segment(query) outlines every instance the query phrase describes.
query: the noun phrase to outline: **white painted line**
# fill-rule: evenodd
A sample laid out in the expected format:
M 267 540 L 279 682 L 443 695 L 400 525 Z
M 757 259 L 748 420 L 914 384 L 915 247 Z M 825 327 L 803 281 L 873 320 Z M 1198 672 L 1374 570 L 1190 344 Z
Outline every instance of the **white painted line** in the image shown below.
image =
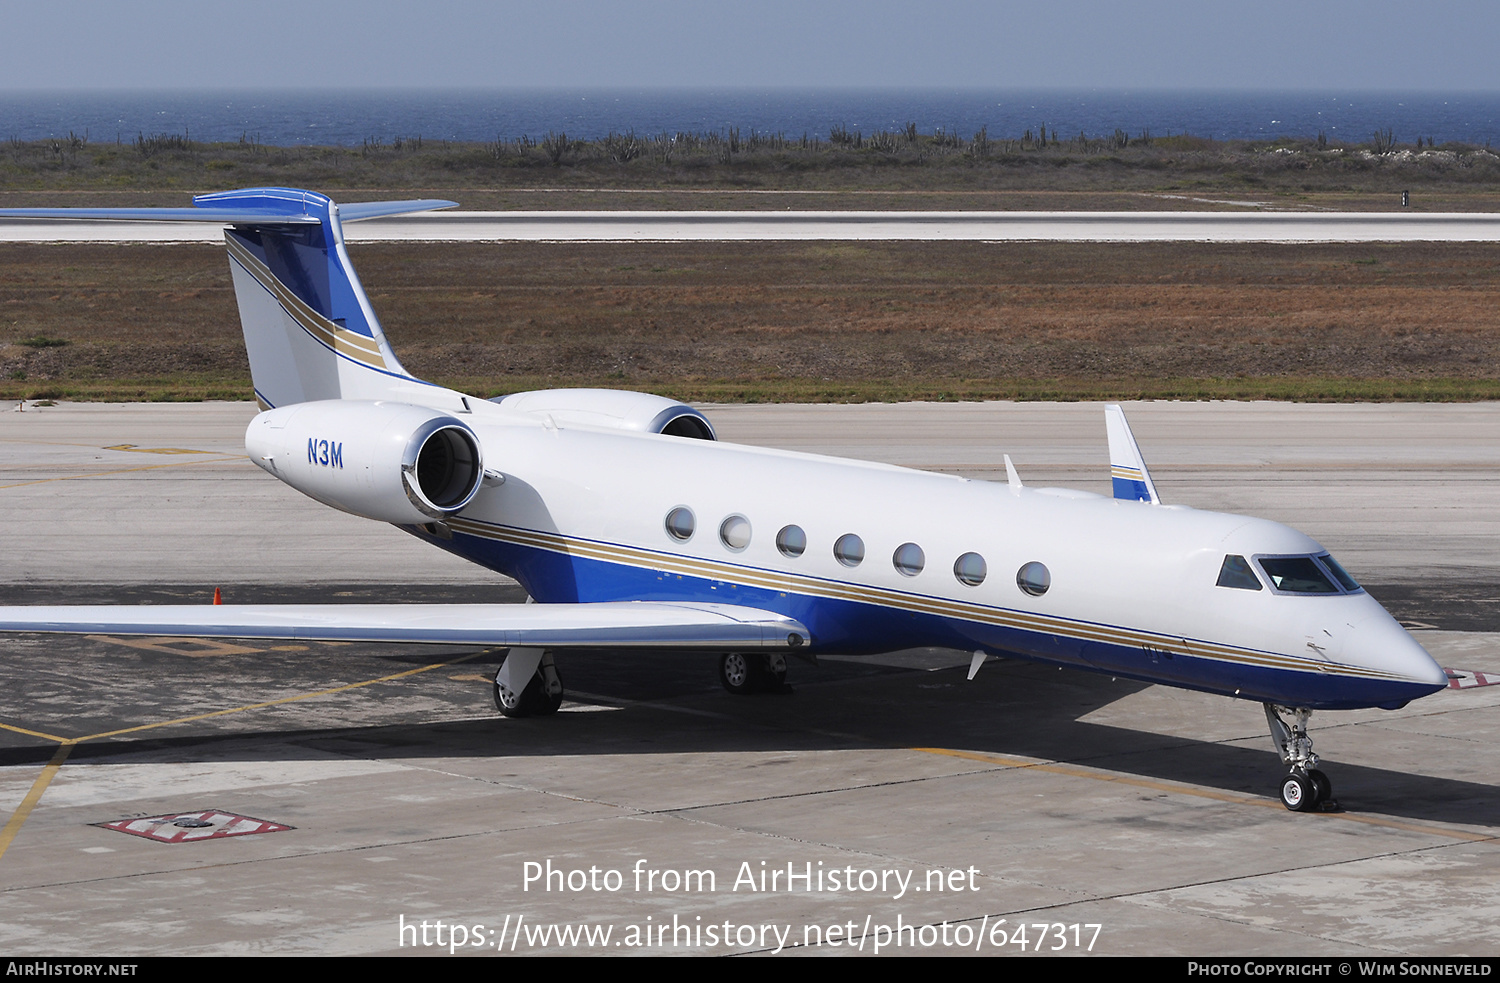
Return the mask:
M 431 212 L 352 223 L 345 228 L 349 241 L 797 241 L 801 240 L 932 241 L 1084 241 L 1326 242 L 1425 241 L 1464 242 L 1500 240 L 1500 213 L 1156 212 L 1094 212 L 646 211 L 519 211 L 515 212 Z M 0 218 L 0 241 L 222 242 L 221 227 L 213 224 L 134 222 L 74 222 Z

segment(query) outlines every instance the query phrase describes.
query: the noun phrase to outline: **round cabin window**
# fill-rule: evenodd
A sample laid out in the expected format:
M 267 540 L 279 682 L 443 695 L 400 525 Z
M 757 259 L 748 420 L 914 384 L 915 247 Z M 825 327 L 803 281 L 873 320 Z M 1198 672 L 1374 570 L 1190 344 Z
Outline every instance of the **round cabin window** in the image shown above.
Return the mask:
M 834 554 L 839 563 L 850 568 L 856 567 L 863 561 L 865 554 L 865 548 L 862 538 L 852 533 L 841 536 L 834 545 Z
M 973 587 L 982 584 L 987 575 L 987 564 L 983 557 L 973 552 L 968 552 L 959 557 L 955 562 L 953 570 L 955 578 L 964 585 Z
M 925 556 L 921 547 L 913 543 L 906 543 L 897 548 L 893 555 L 893 564 L 897 572 L 907 577 L 914 577 L 921 573 L 925 565 Z
M 805 551 L 807 543 L 806 533 L 797 525 L 787 525 L 777 534 L 776 541 L 777 548 L 782 554 L 790 558 L 800 557 Z
M 1017 574 L 1017 585 L 1024 592 L 1033 596 L 1040 596 L 1046 593 L 1050 587 L 1050 572 L 1044 564 L 1036 561 L 1032 561 L 1022 565 Z
M 721 523 L 719 534 L 721 541 L 725 547 L 734 552 L 741 552 L 748 546 L 751 538 L 751 525 L 748 519 L 741 515 L 731 515 Z
M 693 512 L 685 507 L 676 507 L 668 513 L 665 520 L 665 529 L 672 538 L 680 542 L 685 542 L 691 539 L 695 531 L 695 518 Z

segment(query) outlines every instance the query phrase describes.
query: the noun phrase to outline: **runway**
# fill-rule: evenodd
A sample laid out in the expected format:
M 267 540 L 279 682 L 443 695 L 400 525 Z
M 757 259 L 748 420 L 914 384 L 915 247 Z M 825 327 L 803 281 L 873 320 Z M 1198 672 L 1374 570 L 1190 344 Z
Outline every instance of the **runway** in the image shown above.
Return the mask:
M 1279 772 L 1259 705 L 1016 662 L 994 662 L 966 683 L 964 655 L 925 649 L 872 660 L 792 665 L 793 695 L 735 699 L 719 688 L 711 662 L 690 657 L 575 655 L 562 667 L 571 698 L 556 718 L 503 720 L 487 704 L 496 653 L 403 647 L 199 643 L 24 637 L 0 640 L 1 941 L 9 951 L 70 954 L 436 954 L 403 924 L 464 925 L 463 952 L 580 953 L 872 953 L 881 925 L 931 927 L 895 953 L 1358 956 L 1500 954 L 1499 686 L 1449 690 L 1399 710 L 1315 714 L 1313 731 L 1345 812 L 1293 816 L 1271 797 Z M 518 588 L 383 527 L 315 505 L 247 464 L 239 442 L 253 406 L 67 404 L 0 412 L 0 505 L 8 521 L 0 603 L 206 601 L 217 583 L 230 600 L 520 600 Z M 1166 501 L 1281 518 L 1315 535 L 1403 619 L 1444 665 L 1500 676 L 1497 405 L 1128 404 L 1133 428 Z M 1027 484 L 1108 489 L 1102 414 L 1097 403 L 705 407 L 724 439 L 872 458 L 993 480 L 1009 452 Z M 292 828 L 172 844 L 105 827 L 215 811 Z M 554 890 L 526 877 L 550 863 L 559 871 L 619 872 L 616 890 L 560 875 Z M 853 885 L 788 889 L 791 870 L 851 872 Z M 907 872 L 923 890 L 863 888 L 863 872 Z M 634 880 L 637 869 L 700 873 L 698 881 Z M 691 930 L 733 925 L 723 944 Z M 761 871 L 781 871 L 779 885 L 759 888 Z M 944 944 L 963 925 L 970 945 Z
M 390 569 L 412 584 L 471 584 L 476 568 L 388 528 L 329 509 L 289 491 L 243 459 L 243 430 L 256 411 L 252 403 L 150 404 L 73 403 L 16 413 L 0 403 L 0 499 L 9 515 L 27 517 L 7 528 L 8 554 L 0 570 L 0 584 L 296 583 L 389 582 Z M 1321 540 L 1358 576 L 1384 582 L 1500 582 L 1500 439 L 1500 404 L 1330 404 L 1145 402 L 1124 404 L 1165 500 L 1200 508 L 1257 515 L 1287 523 Z M 1110 493 L 1102 409 L 1097 403 L 988 403 L 722 405 L 705 407 L 724 440 L 863 459 L 1003 481 L 1002 454 L 1010 453 L 1026 482 Z
M 637 211 L 547 211 L 473 212 L 453 211 L 390 217 L 349 224 L 346 230 L 348 241 L 601 241 L 858 240 L 1321 242 L 1425 241 L 1466 242 L 1500 240 L 1500 213 L 1178 212 L 1091 212 Z M 0 241 L 221 242 L 220 228 L 212 224 L 133 222 L 66 222 L 0 217 Z

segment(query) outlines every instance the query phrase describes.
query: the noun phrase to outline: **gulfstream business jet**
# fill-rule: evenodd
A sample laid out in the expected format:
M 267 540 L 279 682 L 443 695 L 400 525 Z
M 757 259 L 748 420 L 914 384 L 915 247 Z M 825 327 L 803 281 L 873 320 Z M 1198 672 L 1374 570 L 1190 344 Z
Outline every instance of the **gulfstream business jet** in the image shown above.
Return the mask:
M 1261 702 L 1287 773 L 1279 790 L 1287 808 L 1308 811 L 1333 800 L 1306 729 L 1312 710 L 1400 706 L 1446 687 L 1444 671 L 1315 540 L 1275 522 L 1163 504 L 1120 407 L 1105 407 L 1115 496 L 1025 486 L 1007 459 L 1009 482 L 1000 484 L 871 463 L 719 443 L 706 416 L 673 399 L 622 391 L 554 389 L 483 400 L 413 378 L 395 357 L 345 251 L 343 222 L 452 206 L 452 201 L 409 201 L 337 205 L 322 194 L 270 187 L 199 196 L 191 209 L 5 209 L 15 217 L 209 222 L 223 225 L 259 413 L 245 435 L 251 461 L 292 488 L 332 507 L 383 522 L 518 581 L 536 603 L 524 605 L 328 605 L 0 608 L 0 630 L 431 643 L 509 648 L 493 684 L 497 708 L 507 716 L 553 713 L 564 695 L 555 655 L 570 649 L 675 649 L 717 656 L 725 688 L 741 694 L 784 684 L 788 655 L 869 654 L 921 645 L 971 651 L 971 678 L 989 655 L 1018 657 Z

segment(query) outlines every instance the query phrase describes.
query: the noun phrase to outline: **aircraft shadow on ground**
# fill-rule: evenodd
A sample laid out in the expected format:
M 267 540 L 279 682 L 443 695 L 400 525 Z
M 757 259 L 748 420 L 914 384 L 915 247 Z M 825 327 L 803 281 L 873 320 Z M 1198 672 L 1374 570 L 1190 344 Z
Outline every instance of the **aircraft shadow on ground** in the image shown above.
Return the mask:
M 569 686 L 588 694 L 578 702 L 620 709 L 527 719 L 501 719 L 491 706 L 488 688 L 474 680 L 458 685 L 445 680 L 446 698 L 411 701 L 411 693 L 361 690 L 357 706 L 319 707 L 315 701 L 296 705 L 296 719 L 340 719 L 329 726 L 284 727 L 259 711 L 175 726 L 176 733 L 129 735 L 79 745 L 68 760 L 69 770 L 96 764 L 326 759 L 329 754 L 388 760 L 711 753 L 722 754 L 938 747 L 1002 760 L 963 759 L 977 772 L 993 767 L 1002 782 L 1009 758 L 1063 763 L 1131 778 L 1269 800 L 1283 771 L 1258 723 L 1259 707 L 1211 697 L 1184 696 L 1184 711 L 1211 714 L 1216 704 L 1246 720 L 1235 744 L 1172 736 L 1082 718 L 1150 688 L 1147 684 L 1020 662 L 991 663 L 970 683 L 963 668 L 915 671 L 874 664 L 824 661 L 820 666 L 792 663 L 793 693 L 734 698 L 718 688 L 712 662 L 682 655 L 573 653 L 564 672 Z M 1340 801 L 1352 812 L 1413 820 L 1493 826 L 1500 811 L 1500 787 L 1392 770 L 1351 761 L 1324 759 Z M 0 765 L 44 764 L 57 745 L 13 732 L 4 736 Z M 452 671 L 481 678 L 492 673 L 497 653 L 482 653 Z M 377 660 L 396 667 L 431 664 L 431 653 L 401 651 Z M 156 677 L 155 686 L 169 690 L 188 676 L 179 660 L 175 672 Z M 13 697 L 3 719 L 21 726 Z M 402 721 L 406 706 L 428 720 Z M 234 696 L 255 702 L 246 682 Z M 1313 716 L 1315 739 L 1317 722 L 1338 720 L 1332 713 Z

